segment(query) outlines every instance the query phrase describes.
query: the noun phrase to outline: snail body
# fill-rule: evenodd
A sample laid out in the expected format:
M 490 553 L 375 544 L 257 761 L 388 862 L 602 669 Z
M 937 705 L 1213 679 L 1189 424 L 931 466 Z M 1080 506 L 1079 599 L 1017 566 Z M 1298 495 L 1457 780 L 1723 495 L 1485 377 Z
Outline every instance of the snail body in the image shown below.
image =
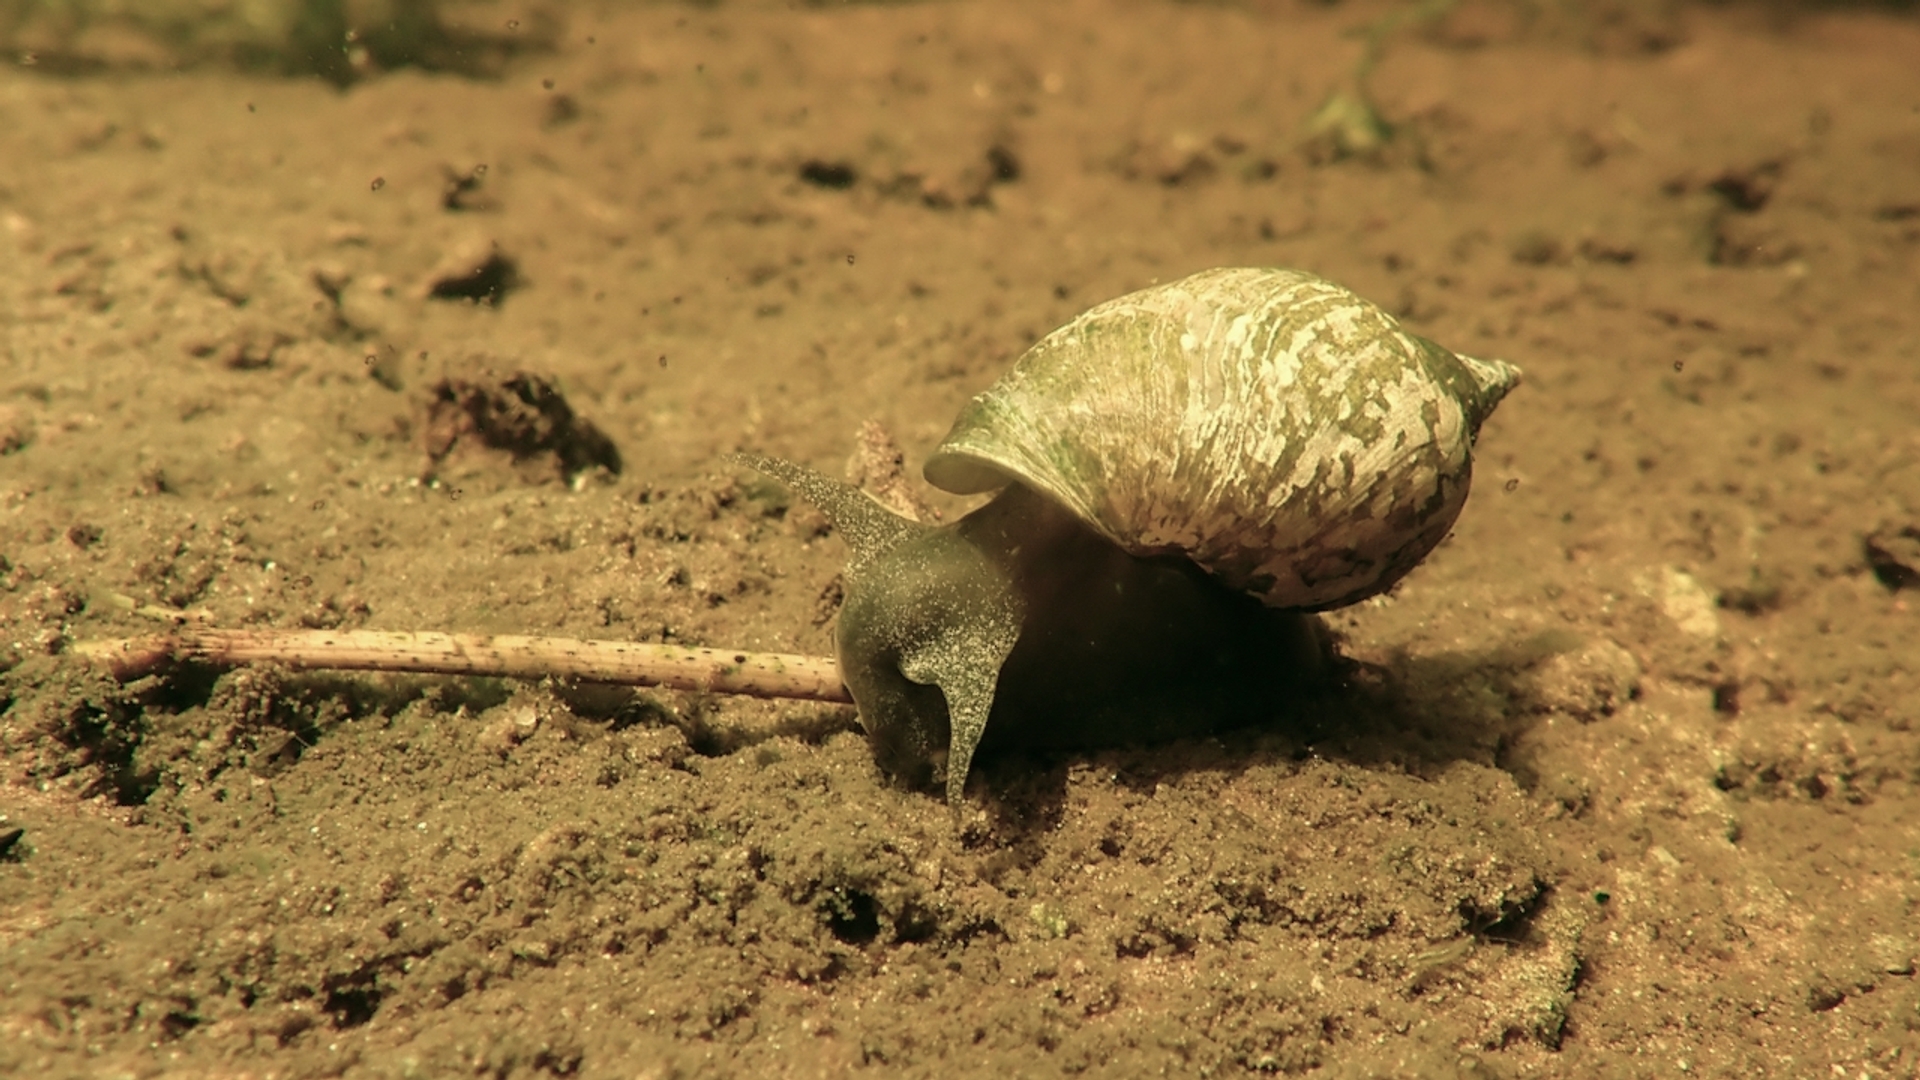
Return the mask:
M 1510 364 L 1461 357 L 1403 330 L 1389 314 L 1336 284 L 1299 271 L 1226 267 L 1103 302 L 1036 343 L 1002 379 L 967 403 L 924 469 L 931 484 L 954 493 L 1000 492 L 986 505 L 945 527 L 920 524 L 886 510 L 858 490 L 776 458 L 741 459 L 793 487 L 830 517 L 851 548 L 836 643 L 841 669 L 883 766 L 910 774 L 943 771 L 948 800 L 958 803 L 974 752 L 989 735 L 1030 743 L 1120 741 L 1200 729 L 1236 713 L 1256 713 L 1316 675 L 1325 652 L 1310 613 L 1353 603 L 1389 589 L 1441 541 L 1465 504 L 1478 428 L 1519 377 Z

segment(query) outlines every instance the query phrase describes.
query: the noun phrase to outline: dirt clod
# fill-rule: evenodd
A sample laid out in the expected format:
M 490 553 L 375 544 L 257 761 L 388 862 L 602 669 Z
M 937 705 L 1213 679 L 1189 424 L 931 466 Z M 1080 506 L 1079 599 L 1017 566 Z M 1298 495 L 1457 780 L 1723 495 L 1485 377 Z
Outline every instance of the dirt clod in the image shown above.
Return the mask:
M 548 379 L 525 373 L 516 373 L 497 383 L 485 384 L 452 378 L 442 379 L 429 388 L 423 408 L 422 436 L 431 474 L 467 444 L 508 452 L 516 463 L 548 459 L 564 478 L 596 466 L 617 474 L 621 467 L 621 455 L 610 439 L 591 422 L 578 416 L 557 387 Z
M 1920 586 L 1920 526 L 1907 525 L 1898 527 L 1888 526 L 1870 533 L 1863 541 L 1864 553 L 1868 564 L 1877 580 L 1889 590 L 1898 590 Z

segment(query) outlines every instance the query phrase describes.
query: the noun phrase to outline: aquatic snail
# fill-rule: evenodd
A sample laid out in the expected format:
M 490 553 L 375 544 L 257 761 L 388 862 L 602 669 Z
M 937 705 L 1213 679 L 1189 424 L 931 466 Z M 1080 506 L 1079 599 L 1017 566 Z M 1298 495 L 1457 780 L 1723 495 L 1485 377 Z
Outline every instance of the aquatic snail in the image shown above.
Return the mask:
M 1118 742 L 1203 729 L 1237 713 L 1256 713 L 1316 675 L 1325 652 L 1313 614 L 1383 593 L 1419 563 L 1447 534 L 1468 496 L 1472 448 L 1481 424 L 1520 377 L 1509 363 L 1460 356 L 1402 329 L 1388 313 L 1335 283 L 1296 270 L 1223 267 L 1099 304 L 1037 342 L 1000 380 L 968 402 L 923 469 L 929 483 L 955 494 L 998 492 L 987 504 L 946 526 L 922 524 L 888 510 L 860 490 L 785 460 L 744 455 L 736 459 L 788 485 L 827 515 L 850 549 L 835 640 L 841 672 L 882 765 L 914 778 L 942 777 L 949 802 L 959 803 L 975 752 L 996 740 L 1037 745 Z M 1173 670 L 1208 672 L 1206 680 L 1166 678 Z

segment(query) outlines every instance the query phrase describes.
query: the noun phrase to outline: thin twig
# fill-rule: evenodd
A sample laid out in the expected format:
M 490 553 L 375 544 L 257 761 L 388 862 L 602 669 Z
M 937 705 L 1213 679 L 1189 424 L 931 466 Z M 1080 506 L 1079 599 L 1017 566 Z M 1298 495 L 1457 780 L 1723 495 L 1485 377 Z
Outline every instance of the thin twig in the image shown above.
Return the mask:
M 328 669 L 522 678 L 569 677 L 592 682 L 839 703 L 852 702 L 833 658 L 662 645 L 506 635 L 307 630 L 230 630 L 182 628 L 165 635 L 78 643 L 73 651 L 103 662 L 118 679 L 147 675 L 169 661 L 192 661 L 221 665 L 273 662 L 299 669 Z

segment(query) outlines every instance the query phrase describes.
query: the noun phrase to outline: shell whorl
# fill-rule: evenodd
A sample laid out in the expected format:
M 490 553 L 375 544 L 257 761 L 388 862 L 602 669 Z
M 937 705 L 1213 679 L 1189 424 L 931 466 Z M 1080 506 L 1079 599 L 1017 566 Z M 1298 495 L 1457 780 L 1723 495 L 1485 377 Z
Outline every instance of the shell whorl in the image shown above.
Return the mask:
M 1471 449 L 1480 425 L 1520 376 L 1508 363 L 1463 358 L 1401 329 L 1391 315 L 1338 285 L 1292 269 L 1214 269 L 1102 303 L 1037 342 L 1000 381 L 971 400 L 925 468 L 928 481 L 956 494 L 989 491 L 1015 480 L 1044 492 L 1123 548 L 1138 555 L 1177 552 L 1274 607 L 1322 610 L 1354 602 L 1387 589 L 1439 543 L 1459 513 L 1469 486 Z

